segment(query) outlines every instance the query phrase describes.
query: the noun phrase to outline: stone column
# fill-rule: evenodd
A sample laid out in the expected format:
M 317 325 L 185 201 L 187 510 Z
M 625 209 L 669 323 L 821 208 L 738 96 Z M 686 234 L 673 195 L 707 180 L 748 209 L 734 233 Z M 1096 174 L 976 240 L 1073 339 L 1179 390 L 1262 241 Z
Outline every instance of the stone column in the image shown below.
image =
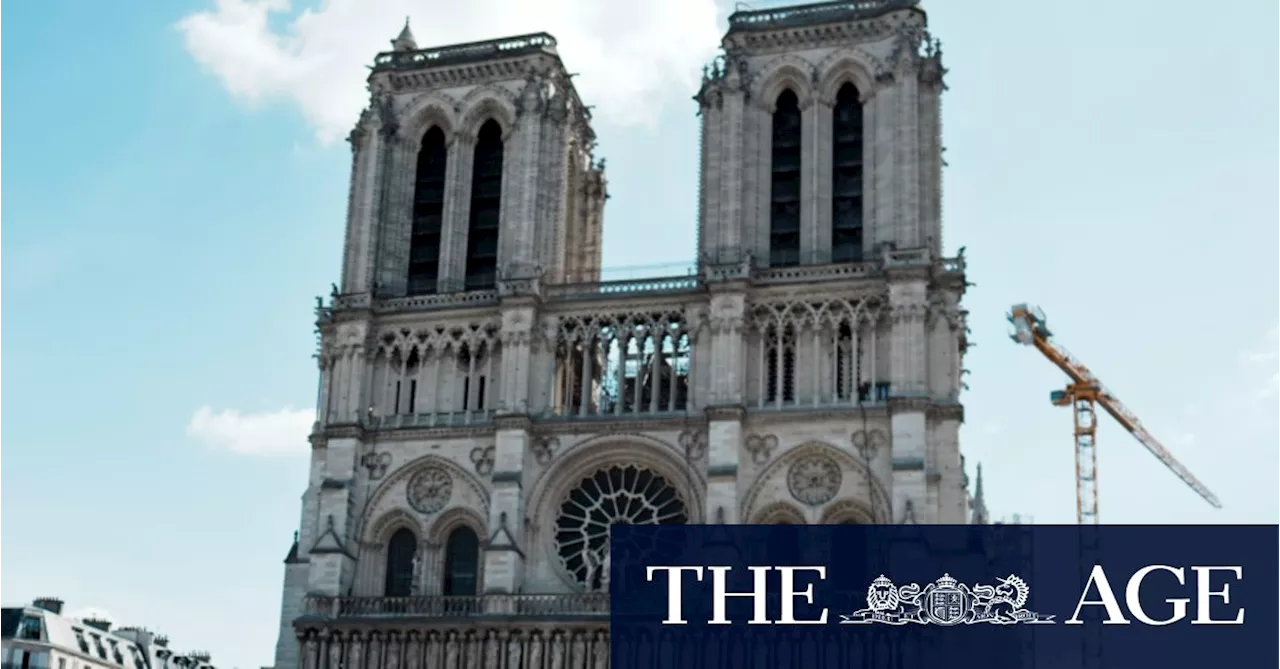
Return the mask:
M 512 415 L 496 419 L 495 455 L 488 523 L 488 540 L 485 544 L 482 593 L 518 593 L 523 580 L 524 557 L 523 535 L 524 523 L 524 506 L 523 479 L 525 456 L 530 443 L 530 422 L 527 416 Z
M 372 278 L 372 265 L 377 216 L 380 202 L 379 188 L 382 171 L 383 134 L 376 114 L 367 110 L 348 138 L 353 150 L 352 173 L 350 182 L 345 249 L 341 292 L 346 293 L 364 293 L 370 290 Z
M 416 178 L 416 166 L 420 138 L 414 140 L 397 133 L 384 136 L 384 173 L 382 181 L 382 200 L 380 222 L 378 233 L 377 277 L 378 294 L 388 296 L 403 296 L 406 292 L 411 240 L 414 186 Z
M 829 262 L 831 247 L 831 143 L 832 132 L 831 102 L 816 95 L 802 102 L 801 205 L 801 264 L 818 264 Z
M 713 87 L 700 100 L 700 112 L 702 116 L 702 162 L 700 192 L 699 234 L 702 246 L 701 253 L 711 256 L 712 262 L 726 262 L 716 257 L 724 251 L 723 231 L 720 219 L 722 172 L 723 167 L 721 121 L 723 104 L 723 97 Z
M 743 325 L 746 305 L 743 286 L 731 283 L 713 288 L 711 302 L 710 347 L 708 415 L 708 469 L 706 523 L 739 523 L 738 468 L 742 445 L 742 425 L 746 415 L 743 406 L 745 397 L 746 367 Z
M 448 293 L 463 290 L 469 222 L 471 184 L 474 160 L 475 136 L 460 131 L 454 135 L 448 149 L 448 161 L 446 166 L 445 199 L 443 213 L 440 266 L 437 292 Z
M 909 268 L 889 271 L 890 341 L 890 404 L 891 440 L 893 451 L 893 486 L 895 521 L 901 522 L 906 518 L 908 501 L 913 510 L 915 523 L 932 523 L 935 516 L 928 502 L 928 487 L 926 467 L 928 463 L 928 438 L 925 411 L 929 401 L 923 396 L 924 323 L 927 268 Z

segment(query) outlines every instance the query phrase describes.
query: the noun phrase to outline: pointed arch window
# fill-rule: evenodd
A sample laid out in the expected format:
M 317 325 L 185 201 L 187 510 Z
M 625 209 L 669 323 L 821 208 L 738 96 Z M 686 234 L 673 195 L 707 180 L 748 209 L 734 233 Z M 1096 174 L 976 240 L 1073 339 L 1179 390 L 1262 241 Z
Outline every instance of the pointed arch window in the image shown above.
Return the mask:
M 794 266 L 800 263 L 800 194 L 801 172 L 801 113 L 797 96 L 788 88 L 778 96 L 772 122 L 771 198 L 769 262 L 771 266 Z
M 846 83 L 838 91 L 833 111 L 832 216 L 832 262 L 853 262 L 863 259 L 863 115 L 859 91 L 852 83 Z
M 447 148 L 444 132 L 437 126 L 433 126 L 424 134 L 418 154 L 414 190 L 408 278 L 408 294 L 413 295 L 436 293 L 439 275 L 439 261 L 441 245 L 447 157 Z
M 385 596 L 392 597 L 410 596 L 413 590 L 414 566 L 417 549 L 417 537 L 412 531 L 406 528 L 401 528 L 392 535 L 387 546 L 387 559 L 384 590 Z
M 473 596 L 477 594 L 479 553 L 479 541 L 476 532 L 469 527 L 462 526 L 455 529 L 450 533 L 446 542 L 444 577 L 442 591 L 445 596 Z
M 501 126 L 491 118 L 482 125 L 477 137 L 473 167 L 465 274 L 465 286 L 467 290 L 489 289 L 495 286 L 499 235 L 499 222 L 504 151 Z

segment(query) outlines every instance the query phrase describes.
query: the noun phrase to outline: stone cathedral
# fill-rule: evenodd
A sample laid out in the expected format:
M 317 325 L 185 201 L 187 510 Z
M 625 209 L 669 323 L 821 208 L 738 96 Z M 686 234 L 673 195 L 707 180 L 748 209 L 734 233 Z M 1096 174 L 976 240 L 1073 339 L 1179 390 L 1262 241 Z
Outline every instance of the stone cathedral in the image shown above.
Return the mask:
M 611 523 L 985 523 L 979 483 L 971 496 L 958 443 L 965 331 L 963 260 L 942 252 L 940 98 L 944 85 L 940 50 L 914 0 L 852 0 L 732 14 L 719 57 L 707 67 L 696 100 L 702 138 L 696 274 L 631 281 L 601 281 L 601 244 L 607 183 L 590 118 L 550 35 L 537 34 L 436 48 L 419 48 L 407 26 L 371 67 L 369 105 L 350 136 L 353 157 L 341 282 L 318 308 L 320 384 L 310 469 L 299 530 L 286 562 L 276 669 L 603 669 L 608 666 L 607 532 Z

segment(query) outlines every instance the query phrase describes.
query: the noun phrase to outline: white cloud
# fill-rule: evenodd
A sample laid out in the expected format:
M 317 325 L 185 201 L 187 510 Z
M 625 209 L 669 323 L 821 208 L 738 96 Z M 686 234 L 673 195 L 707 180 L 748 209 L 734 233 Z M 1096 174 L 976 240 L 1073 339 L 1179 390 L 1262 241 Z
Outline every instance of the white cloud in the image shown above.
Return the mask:
M 216 413 L 207 405 L 197 410 L 187 426 L 187 435 L 203 442 L 213 448 L 241 454 L 271 456 L 288 456 L 306 453 L 309 449 L 307 438 L 314 421 L 315 413 L 311 410 L 293 410 L 290 406 L 275 412 L 243 413 L 233 410 L 224 410 Z
M 272 15 L 291 11 L 290 0 L 216 0 L 214 9 L 190 14 L 176 24 L 192 57 L 220 80 L 233 97 L 252 105 L 285 101 L 297 106 L 323 142 L 333 141 L 349 131 L 367 101 L 366 68 L 376 53 L 387 50 L 408 15 L 419 46 L 426 47 L 546 31 L 557 38 L 559 52 L 569 70 L 581 74 L 574 81 L 587 104 L 596 105 L 595 118 L 622 125 L 650 125 L 664 105 L 676 100 L 686 103 L 698 84 L 701 66 L 714 54 L 722 33 L 716 0 L 650 0 L 644 3 L 605 2 L 601 0 L 474 0 L 428 4 L 419 0 L 325 0 L 318 9 L 305 9 L 285 24 Z

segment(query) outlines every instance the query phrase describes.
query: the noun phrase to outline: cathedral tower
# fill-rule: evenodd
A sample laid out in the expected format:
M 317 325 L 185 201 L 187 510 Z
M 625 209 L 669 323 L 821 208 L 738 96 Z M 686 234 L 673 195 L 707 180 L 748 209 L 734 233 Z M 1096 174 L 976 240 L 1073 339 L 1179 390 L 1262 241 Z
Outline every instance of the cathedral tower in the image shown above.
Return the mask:
M 353 168 L 341 284 L 318 310 L 320 386 L 309 480 L 298 534 L 287 560 L 276 668 L 541 666 L 539 657 L 562 658 L 570 669 L 608 666 L 607 536 L 610 523 L 965 523 L 970 505 L 958 442 L 961 359 L 965 348 L 963 262 L 941 255 L 939 101 L 944 70 L 921 11 L 910 0 L 868 0 L 736 13 L 697 98 L 703 133 L 697 276 L 600 282 L 600 241 L 606 185 L 588 114 L 547 34 L 420 50 L 407 26 L 372 68 L 369 105 L 352 134 Z

